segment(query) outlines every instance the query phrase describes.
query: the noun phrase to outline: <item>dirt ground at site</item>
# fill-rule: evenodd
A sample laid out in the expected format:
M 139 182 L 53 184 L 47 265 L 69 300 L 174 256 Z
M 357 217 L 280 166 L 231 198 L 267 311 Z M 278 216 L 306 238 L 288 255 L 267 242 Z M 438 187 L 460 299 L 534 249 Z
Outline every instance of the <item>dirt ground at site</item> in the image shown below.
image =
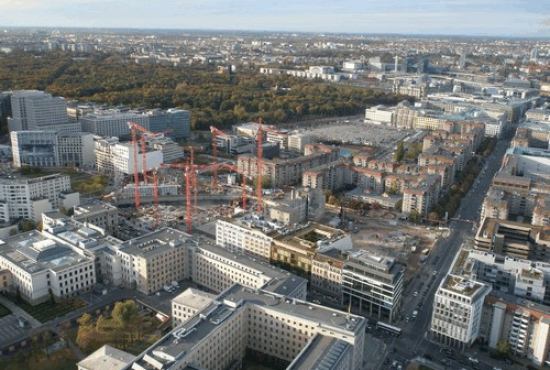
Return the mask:
M 381 256 L 393 257 L 407 266 L 405 274 L 405 280 L 410 280 L 422 264 L 421 260 L 424 250 L 429 249 L 430 251 L 443 232 L 436 227 L 429 227 L 425 225 L 417 225 L 398 219 L 398 214 L 387 210 L 380 209 L 367 211 L 364 216 L 351 210 L 344 214 L 344 219 L 353 221 L 345 221 L 343 225 L 348 229 L 352 238 L 354 249 L 364 249 Z M 327 223 L 339 214 L 339 209 L 327 210 L 323 222 Z

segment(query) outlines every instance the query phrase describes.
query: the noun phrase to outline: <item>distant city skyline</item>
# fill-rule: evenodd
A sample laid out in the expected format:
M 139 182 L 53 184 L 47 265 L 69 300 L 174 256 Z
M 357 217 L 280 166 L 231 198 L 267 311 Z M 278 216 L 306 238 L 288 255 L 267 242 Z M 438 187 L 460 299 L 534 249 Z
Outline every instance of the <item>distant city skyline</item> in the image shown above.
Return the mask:
M 2 23 L 3 27 L 59 27 L 192 29 L 348 33 L 378 33 L 537 37 L 550 37 L 550 0 L 391 0 L 367 3 L 357 0 L 346 0 L 338 2 L 325 0 L 305 0 L 264 2 L 253 0 L 147 0 L 120 0 L 116 1 L 96 0 L 51 0 L 47 1 L 29 0 L 0 0 L 0 10 L 3 16 Z

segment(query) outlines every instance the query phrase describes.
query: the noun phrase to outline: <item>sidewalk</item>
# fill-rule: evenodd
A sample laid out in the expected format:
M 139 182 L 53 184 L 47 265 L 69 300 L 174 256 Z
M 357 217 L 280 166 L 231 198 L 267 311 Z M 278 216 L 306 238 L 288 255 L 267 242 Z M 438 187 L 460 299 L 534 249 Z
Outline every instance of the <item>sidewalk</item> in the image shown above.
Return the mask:
M 36 328 L 42 326 L 42 323 L 37 320 L 32 316 L 18 306 L 13 303 L 1 295 L 0 296 L 0 304 L 1 304 L 10 310 L 13 314 L 21 316 L 25 318 L 29 323 L 32 328 Z

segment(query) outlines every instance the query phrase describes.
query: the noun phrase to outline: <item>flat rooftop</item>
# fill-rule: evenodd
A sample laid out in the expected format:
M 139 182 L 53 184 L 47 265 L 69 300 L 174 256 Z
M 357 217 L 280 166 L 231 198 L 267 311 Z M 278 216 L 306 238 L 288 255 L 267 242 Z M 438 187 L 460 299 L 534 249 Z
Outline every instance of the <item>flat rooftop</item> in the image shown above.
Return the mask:
M 279 231 L 279 235 L 273 239 L 279 245 L 289 245 L 287 246 L 303 249 L 315 249 L 319 247 L 319 243 L 336 241 L 349 235 L 342 231 L 342 230 L 325 225 L 311 222 L 305 225 L 300 225 L 295 228 L 284 228 Z
M 172 299 L 172 303 L 178 304 L 193 308 L 200 309 L 207 306 L 209 304 L 216 298 L 216 295 L 205 292 L 193 288 L 189 288 L 174 298 Z
M 199 248 L 216 254 L 225 258 L 231 260 L 233 267 L 236 264 L 242 264 L 243 268 L 246 266 L 246 270 L 254 269 L 257 275 L 263 275 L 266 282 L 266 284 L 262 289 L 271 292 L 284 295 L 288 295 L 295 291 L 303 284 L 307 284 L 307 280 L 275 266 L 257 259 L 239 254 L 234 253 L 218 246 L 203 244 Z
M 170 228 L 163 228 L 142 236 L 126 241 L 121 244 L 120 249 L 126 253 L 134 255 L 138 255 L 144 258 L 149 258 L 175 248 L 183 247 L 185 245 L 198 245 L 198 241 L 190 236 L 189 234 Z
M 352 346 L 347 342 L 331 337 L 318 334 L 313 337 L 313 338 L 286 370 L 318 370 L 338 368 L 338 364 L 342 361 L 347 351 L 352 350 Z
M 443 280 L 442 288 L 451 291 L 455 293 L 472 297 L 485 288 L 485 284 L 460 276 L 454 275 L 447 275 L 444 281 Z
M 256 291 L 242 286 L 238 284 L 234 284 L 220 295 L 209 305 L 185 323 L 179 326 L 157 342 L 136 361 L 146 369 L 152 368 L 151 363 L 163 364 L 182 359 L 199 343 L 207 339 L 213 331 L 240 310 L 247 310 L 250 306 L 262 307 L 275 314 L 279 312 L 284 315 L 292 315 L 301 320 L 317 327 L 322 327 L 334 332 L 351 337 L 361 335 L 364 330 L 366 323 L 364 318 L 337 310 L 296 300 L 259 290 Z M 316 346 L 322 346 L 326 348 L 331 342 L 320 340 L 314 344 L 314 351 Z M 246 314 L 241 317 L 246 318 Z
M 89 260 L 75 252 L 68 247 L 60 244 L 53 240 L 46 237 L 36 230 L 16 235 L 3 241 L 0 245 L 0 256 L 13 263 L 23 270 L 30 274 L 37 273 L 49 269 L 54 271 L 58 270 L 62 270 Z

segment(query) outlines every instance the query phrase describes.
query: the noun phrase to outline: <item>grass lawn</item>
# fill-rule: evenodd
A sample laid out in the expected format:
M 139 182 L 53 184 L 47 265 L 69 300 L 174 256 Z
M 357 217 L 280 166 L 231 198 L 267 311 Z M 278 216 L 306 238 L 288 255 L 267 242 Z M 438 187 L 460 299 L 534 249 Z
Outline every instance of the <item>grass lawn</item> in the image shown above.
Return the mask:
M 9 309 L 4 306 L 0 304 L 0 317 L 6 316 L 12 313 L 11 312 Z
M 8 295 L 4 296 L 20 307 L 29 314 L 39 321 L 43 323 L 64 315 L 87 305 L 85 302 L 79 299 L 72 300 L 53 304 L 48 302 L 33 306 L 25 302 L 17 302 L 16 297 Z

